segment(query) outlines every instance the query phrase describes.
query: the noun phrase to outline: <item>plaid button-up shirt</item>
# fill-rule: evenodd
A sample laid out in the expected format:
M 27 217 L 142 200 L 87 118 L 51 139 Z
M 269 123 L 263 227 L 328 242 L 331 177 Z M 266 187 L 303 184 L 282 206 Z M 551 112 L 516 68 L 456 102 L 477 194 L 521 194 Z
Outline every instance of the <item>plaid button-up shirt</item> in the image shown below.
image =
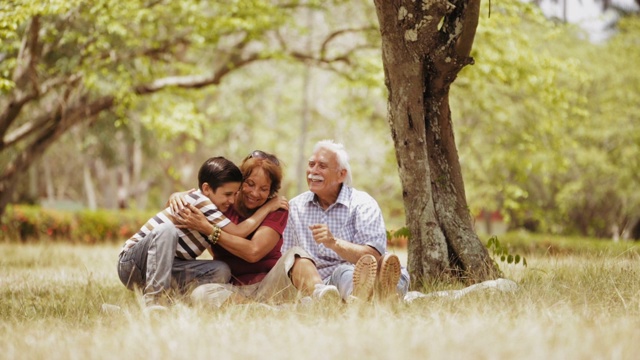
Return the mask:
M 332 234 L 335 238 L 344 240 L 356 244 L 372 246 L 381 254 L 386 253 L 386 229 L 379 205 L 370 195 L 365 192 L 343 185 L 336 202 L 324 211 L 312 192 L 308 191 L 297 196 L 289 201 L 289 214 L 288 223 L 283 235 L 284 241 L 282 253 L 295 245 L 304 248 L 314 259 L 320 275 L 324 280 L 330 276 L 337 266 L 347 262 L 332 250 L 321 244 L 316 243 L 309 228 L 313 224 L 327 224 Z

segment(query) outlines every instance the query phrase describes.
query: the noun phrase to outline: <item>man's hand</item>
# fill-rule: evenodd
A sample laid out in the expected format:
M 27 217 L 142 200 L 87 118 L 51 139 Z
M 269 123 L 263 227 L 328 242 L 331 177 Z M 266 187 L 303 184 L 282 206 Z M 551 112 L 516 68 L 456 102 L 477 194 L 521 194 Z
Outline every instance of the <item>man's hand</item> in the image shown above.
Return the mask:
M 271 212 L 275 211 L 281 208 L 288 211 L 289 207 L 288 201 L 286 197 L 284 196 L 275 196 L 275 197 L 271 199 L 265 204 Z
M 312 233 L 313 237 L 315 241 L 319 244 L 323 244 L 326 248 L 332 248 L 336 244 L 337 240 L 333 236 L 329 229 L 327 224 L 316 224 L 308 226 Z

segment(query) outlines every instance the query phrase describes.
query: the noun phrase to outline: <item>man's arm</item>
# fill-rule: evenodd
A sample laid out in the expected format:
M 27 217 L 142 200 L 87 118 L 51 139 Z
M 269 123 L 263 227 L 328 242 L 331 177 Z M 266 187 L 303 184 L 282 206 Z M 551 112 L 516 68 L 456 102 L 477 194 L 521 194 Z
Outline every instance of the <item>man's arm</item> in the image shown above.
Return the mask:
M 355 244 L 346 240 L 335 238 L 331 233 L 327 225 L 325 224 L 316 224 L 309 227 L 316 242 L 321 243 L 326 247 L 337 253 L 340 257 L 349 262 L 354 264 L 363 256 L 369 254 L 373 255 L 378 260 L 381 255 L 376 249 L 368 245 Z

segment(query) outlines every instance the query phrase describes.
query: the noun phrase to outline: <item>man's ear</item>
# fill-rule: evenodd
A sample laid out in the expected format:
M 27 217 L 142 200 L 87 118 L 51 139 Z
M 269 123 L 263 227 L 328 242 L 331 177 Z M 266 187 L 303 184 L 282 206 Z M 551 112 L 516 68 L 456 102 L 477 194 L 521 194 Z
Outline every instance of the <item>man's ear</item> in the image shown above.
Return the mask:
M 210 186 L 207 182 L 204 182 L 202 185 L 201 189 L 203 194 L 207 195 L 212 192 L 213 192 Z
M 345 169 L 341 169 L 339 172 L 339 182 L 342 183 L 345 181 L 347 174 L 347 170 Z

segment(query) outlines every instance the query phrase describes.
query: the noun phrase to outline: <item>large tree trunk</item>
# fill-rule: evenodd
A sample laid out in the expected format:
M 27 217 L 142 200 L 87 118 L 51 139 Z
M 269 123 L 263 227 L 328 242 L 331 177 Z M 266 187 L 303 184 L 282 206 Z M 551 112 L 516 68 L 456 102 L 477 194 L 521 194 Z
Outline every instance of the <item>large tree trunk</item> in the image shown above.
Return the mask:
M 465 195 L 464 186 L 454 136 L 449 103 L 449 88 L 460 70 L 473 61 L 469 56 L 479 15 L 479 0 L 461 0 L 451 3 L 444 0 L 436 0 L 430 3 L 398 0 L 375 0 L 382 38 L 382 53 L 386 83 L 389 93 L 389 122 L 395 146 L 403 192 L 408 227 L 411 233 L 409 244 L 409 269 L 415 286 L 426 280 L 455 277 L 470 281 L 479 281 L 495 277 L 497 272 L 486 248 L 475 234 Z

